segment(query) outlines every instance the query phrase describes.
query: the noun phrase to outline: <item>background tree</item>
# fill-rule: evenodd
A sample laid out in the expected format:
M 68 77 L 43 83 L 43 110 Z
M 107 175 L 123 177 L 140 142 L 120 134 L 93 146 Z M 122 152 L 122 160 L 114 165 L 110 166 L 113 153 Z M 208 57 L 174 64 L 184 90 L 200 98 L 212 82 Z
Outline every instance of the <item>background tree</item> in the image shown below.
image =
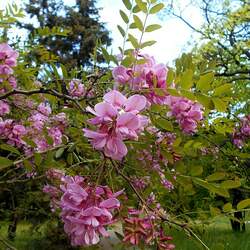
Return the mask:
M 29 0 L 29 3 L 25 5 L 25 11 L 29 14 L 31 18 L 36 17 L 38 26 L 32 22 L 28 24 L 21 24 L 21 26 L 29 31 L 29 39 L 35 39 L 35 43 L 43 46 L 57 56 L 58 56 L 58 62 L 64 64 L 69 68 L 91 65 L 91 54 L 94 53 L 97 43 L 108 46 L 111 42 L 108 32 L 103 23 L 102 24 L 99 20 L 98 8 L 94 5 L 96 1 L 92 0 L 76 0 L 75 6 L 71 7 L 65 5 L 63 1 L 51 0 Z M 48 33 L 43 36 L 36 36 L 37 28 L 40 28 Z M 59 34 L 64 30 L 69 30 L 68 34 L 63 36 Z M 53 33 L 58 27 L 57 34 L 49 35 L 50 31 L 54 28 Z M 97 61 L 103 61 L 103 57 L 97 54 Z
M 242 116 L 249 114 L 249 98 L 250 94 L 249 89 L 250 76 L 249 72 L 250 66 L 249 62 L 250 57 L 249 50 L 249 33 L 250 29 L 249 20 L 249 6 L 245 0 L 220 1 L 214 0 L 210 1 L 206 0 L 196 0 L 188 2 L 190 6 L 199 7 L 204 18 L 204 22 L 201 27 L 197 27 L 192 24 L 192 20 L 185 17 L 184 10 L 179 8 L 176 3 L 172 1 L 167 9 L 167 13 L 178 18 L 196 33 L 200 35 L 194 46 L 191 49 L 194 57 L 193 59 L 196 65 L 200 65 L 198 71 L 203 70 L 202 74 L 210 72 L 212 78 L 214 74 L 214 81 L 210 89 L 221 94 L 225 97 L 232 91 L 234 98 L 230 98 L 230 104 L 227 108 L 223 108 L 227 99 L 214 100 L 214 106 L 221 106 L 215 113 L 211 114 L 211 122 L 213 119 L 213 130 L 219 132 L 216 136 L 212 134 L 206 135 L 209 140 L 215 142 L 215 146 L 220 149 L 221 164 L 217 162 L 214 168 L 210 169 L 211 174 L 217 170 L 237 173 L 240 178 L 244 179 L 244 188 L 238 188 L 236 187 L 231 190 L 232 200 L 230 201 L 235 208 L 238 202 L 238 198 L 249 197 L 249 160 L 239 157 L 243 152 L 247 152 L 247 148 L 239 150 L 239 155 L 236 155 L 233 148 L 229 145 L 230 138 L 226 133 L 226 129 L 224 124 L 229 122 L 238 115 Z M 241 230 L 239 221 L 232 221 L 232 228 L 237 231 Z M 235 212 L 235 217 L 239 219 L 243 219 L 243 214 Z M 206 60 L 214 64 L 213 70 L 207 66 Z M 205 89 L 200 89 L 201 93 L 205 91 L 206 95 L 211 95 L 207 88 L 207 92 Z M 218 199 L 213 202 L 218 205 L 222 201 Z M 194 209 L 194 204 L 192 203 L 190 210 Z M 204 197 L 208 195 L 203 193 Z M 244 224 L 242 229 L 244 230 Z M 222 111 L 223 113 L 217 112 Z
M 215 77 L 220 81 L 228 83 L 228 88 L 233 87 L 233 90 L 237 96 L 234 103 L 232 103 L 230 110 L 235 113 L 236 109 L 240 111 L 237 112 L 249 113 L 249 106 L 246 101 L 250 95 L 248 86 L 250 79 L 249 68 L 250 56 L 249 49 L 250 27 L 249 22 L 250 18 L 249 13 L 249 6 L 248 1 L 242 0 L 235 0 L 229 1 L 225 0 L 221 1 L 215 0 L 193 0 L 188 4 L 195 7 L 199 7 L 204 18 L 204 23 L 200 28 L 193 25 L 191 19 L 186 18 L 182 10 L 173 1 L 168 5 L 167 12 L 183 21 L 187 26 L 200 35 L 200 39 L 196 40 L 196 45 L 192 47 L 193 53 L 196 55 L 198 64 L 206 59 L 210 61 L 214 61 L 216 65 L 215 70 Z

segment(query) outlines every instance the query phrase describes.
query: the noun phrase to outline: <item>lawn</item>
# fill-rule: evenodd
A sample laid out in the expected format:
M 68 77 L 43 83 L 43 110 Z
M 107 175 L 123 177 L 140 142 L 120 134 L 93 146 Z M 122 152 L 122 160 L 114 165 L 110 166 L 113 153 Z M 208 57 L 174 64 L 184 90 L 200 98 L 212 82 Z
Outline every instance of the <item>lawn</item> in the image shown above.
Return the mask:
M 217 219 L 212 224 L 204 228 L 204 230 L 200 229 L 198 235 L 207 246 L 212 250 L 250 250 L 250 224 L 246 225 L 246 233 L 232 233 L 230 226 L 230 222 L 226 219 Z M 31 225 L 23 222 L 18 224 L 18 228 L 15 240 L 12 242 L 8 241 L 12 245 L 19 250 L 64 250 L 71 249 L 66 246 L 60 245 L 50 245 L 48 240 L 44 238 L 43 233 L 39 232 L 31 232 Z M 189 237 L 182 231 L 173 231 L 172 229 L 171 234 L 173 236 L 175 245 L 177 250 L 200 250 L 204 249 L 197 241 Z M 2 223 L 0 228 L 0 232 L 1 238 L 6 239 L 7 233 L 7 225 Z M 101 247 L 100 249 L 110 250 L 113 249 L 117 250 L 121 247 L 112 247 L 112 244 L 106 242 L 105 245 L 107 247 Z M 2 244 L 0 240 L 0 250 L 7 250 L 8 248 Z M 129 249 L 135 249 L 134 247 Z

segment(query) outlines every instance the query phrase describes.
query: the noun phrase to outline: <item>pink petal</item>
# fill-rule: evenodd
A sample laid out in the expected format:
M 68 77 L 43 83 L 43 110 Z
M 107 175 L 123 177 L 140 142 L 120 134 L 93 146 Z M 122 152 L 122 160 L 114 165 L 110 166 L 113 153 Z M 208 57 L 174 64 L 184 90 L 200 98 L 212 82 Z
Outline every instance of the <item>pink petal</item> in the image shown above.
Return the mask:
M 134 95 L 130 97 L 129 97 L 125 104 L 125 111 L 135 111 L 133 110 L 139 111 L 143 110 L 145 108 L 147 101 L 145 97 L 141 95 Z
M 123 94 L 118 91 L 114 90 L 111 91 L 104 95 L 104 100 L 109 103 L 116 107 L 121 107 L 127 100 L 127 99 Z
M 112 105 L 108 103 L 102 102 L 103 103 L 99 103 L 95 105 L 95 110 L 98 116 L 103 117 L 107 117 L 112 118 L 116 116 L 117 115 L 117 111 Z
M 100 203 L 100 207 L 104 207 L 109 209 L 110 208 L 116 208 L 120 206 L 120 202 L 115 198 L 110 198 Z
M 117 120 L 117 126 L 120 127 L 124 127 L 128 128 L 132 130 L 135 130 L 139 128 L 140 124 L 140 122 L 137 116 L 137 115 L 130 113 L 124 113 L 120 115 Z

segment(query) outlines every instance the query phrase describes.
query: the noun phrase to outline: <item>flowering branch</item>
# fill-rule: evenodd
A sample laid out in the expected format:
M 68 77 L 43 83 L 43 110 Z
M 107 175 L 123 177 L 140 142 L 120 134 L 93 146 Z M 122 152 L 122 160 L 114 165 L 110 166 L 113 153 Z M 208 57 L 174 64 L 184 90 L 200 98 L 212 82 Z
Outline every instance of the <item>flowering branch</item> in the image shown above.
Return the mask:
M 170 224 L 173 224 L 179 227 L 180 227 L 189 233 L 193 236 L 202 244 L 205 249 L 209 250 L 209 248 L 188 226 L 187 228 L 187 224 L 183 224 L 169 219 L 163 214 L 159 211 L 155 211 L 152 207 L 149 206 L 132 183 L 129 177 L 122 173 L 115 163 L 111 158 L 110 160 L 113 166 L 116 170 L 119 175 L 123 177 L 122 178 L 126 180 L 135 193 L 136 195 L 142 203 L 145 208 L 146 208 L 158 216 L 161 220 L 166 222 Z
M 10 96 L 21 94 L 20 95 L 30 96 L 36 94 L 47 94 L 58 97 L 58 98 L 65 99 L 69 100 L 75 103 L 76 106 L 80 109 L 82 113 L 86 114 L 86 112 L 82 106 L 80 104 L 78 100 L 68 95 L 60 93 L 53 89 L 49 89 L 41 88 L 40 89 L 36 89 L 28 91 L 24 90 L 22 90 L 14 89 L 2 95 L 0 95 L 0 100 L 3 100 Z M 82 98 L 81 99 L 81 100 L 86 99 L 86 97 Z

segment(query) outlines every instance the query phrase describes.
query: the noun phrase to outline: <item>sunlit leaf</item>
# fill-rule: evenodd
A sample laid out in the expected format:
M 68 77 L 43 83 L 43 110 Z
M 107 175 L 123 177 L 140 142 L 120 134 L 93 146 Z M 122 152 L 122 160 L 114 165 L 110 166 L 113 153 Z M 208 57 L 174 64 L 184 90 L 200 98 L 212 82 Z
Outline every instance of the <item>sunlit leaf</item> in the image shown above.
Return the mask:
M 151 14 L 156 14 L 157 13 L 164 8 L 164 4 L 162 3 L 160 3 L 156 5 L 151 8 L 149 12 Z
M 146 27 L 145 31 L 148 32 L 152 32 L 161 28 L 161 25 L 157 24 L 152 24 L 154 25 L 150 25 Z

